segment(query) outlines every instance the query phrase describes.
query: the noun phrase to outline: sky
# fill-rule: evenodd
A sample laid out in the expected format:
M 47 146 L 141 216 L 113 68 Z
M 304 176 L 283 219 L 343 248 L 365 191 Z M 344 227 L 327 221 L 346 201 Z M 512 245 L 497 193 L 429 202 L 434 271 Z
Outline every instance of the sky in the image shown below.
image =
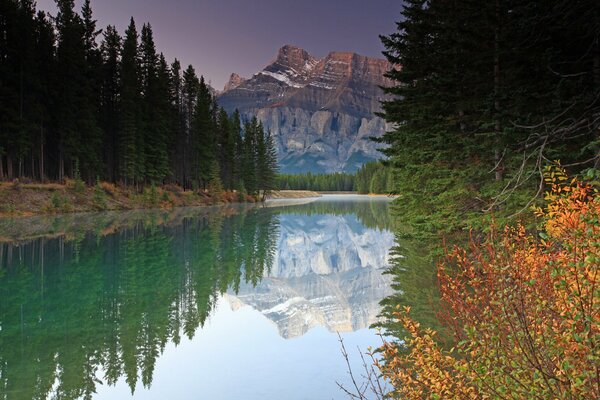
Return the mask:
M 139 32 L 143 23 L 150 22 L 158 52 L 163 52 L 169 62 L 177 58 L 185 65 L 192 64 L 198 75 L 202 75 L 217 89 L 222 89 L 232 72 L 248 77 L 259 71 L 273 60 L 279 48 L 286 44 L 302 47 L 314 56 L 322 57 L 333 51 L 352 51 L 363 55 L 381 58 L 382 47 L 378 35 L 392 33 L 399 18 L 402 4 L 401 0 L 169 0 L 92 0 L 92 8 L 99 28 L 114 24 L 122 35 L 133 15 Z M 38 9 L 49 11 L 53 16 L 56 11 L 54 0 L 37 0 Z M 76 7 L 79 11 L 83 0 L 75 0 Z

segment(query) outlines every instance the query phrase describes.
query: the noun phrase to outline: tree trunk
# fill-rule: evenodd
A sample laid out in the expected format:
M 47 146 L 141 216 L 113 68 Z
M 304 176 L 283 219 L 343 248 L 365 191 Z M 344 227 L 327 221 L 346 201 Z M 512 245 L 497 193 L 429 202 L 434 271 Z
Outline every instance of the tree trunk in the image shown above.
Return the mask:
M 62 149 L 60 149 L 59 152 L 59 182 L 64 182 L 64 157 Z
M 40 129 L 40 146 L 39 167 L 39 173 L 40 181 L 45 182 L 44 160 L 44 137 L 43 124 L 43 120 Z
M 500 5 L 499 0 L 496 0 L 495 12 L 496 18 L 494 37 L 494 98 L 495 120 L 494 126 L 495 140 L 495 147 L 496 147 L 494 156 L 495 168 L 495 180 L 499 181 L 503 180 L 503 176 L 504 168 L 500 150 L 501 140 L 501 124 L 500 120 L 501 108 L 499 97 L 500 95 L 500 53 Z
M 32 180 L 34 180 L 36 179 L 35 162 L 35 158 L 33 150 L 31 153 L 31 160 L 30 158 L 31 164 L 31 172 L 30 170 Z
M 10 152 L 6 157 L 7 159 L 7 170 L 8 178 L 9 180 L 13 180 L 14 176 L 13 175 L 13 164 L 11 154 L 10 156 Z
M 4 174 L 3 159 L 2 155 L 0 153 L 0 181 L 3 181 L 5 178 Z

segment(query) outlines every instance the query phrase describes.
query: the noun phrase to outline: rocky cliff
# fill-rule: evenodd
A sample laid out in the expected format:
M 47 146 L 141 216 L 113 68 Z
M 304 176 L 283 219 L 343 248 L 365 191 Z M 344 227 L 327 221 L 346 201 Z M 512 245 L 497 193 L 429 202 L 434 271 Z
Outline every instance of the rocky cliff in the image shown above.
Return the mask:
M 234 76 L 217 100 L 229 113 L 238 108 L 245 119 L 257 116 L 274 135 L 283 172 L 321 172 L 354 171 L 366 161 L 382 157 L 377 150 L 378 145 L 370 140 L 371 136 L 381 136 L 387 129 L 385 121 L 373 114 L 380 110 L 380 102 L 384 97 L 381 86 L 387 86 L 391 83 L 383 76 L 392 66 L 384 60 L 370 58 L 348 52 L 333 52 L 323 59 L 315 58 L 303 49 L 289 45 L 281 48 L 275 59 L 261 71 L 247 80 Z

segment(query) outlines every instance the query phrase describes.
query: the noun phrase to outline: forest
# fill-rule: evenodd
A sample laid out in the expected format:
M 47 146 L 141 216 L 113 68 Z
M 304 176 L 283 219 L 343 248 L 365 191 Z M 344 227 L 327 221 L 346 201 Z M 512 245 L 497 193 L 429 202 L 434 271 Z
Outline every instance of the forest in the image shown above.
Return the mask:
M 0 0 L 0 7 L 0 165 L 0 180 L 62 181 L 66 178 L 83 180 L 89 184 L 101 180 L 139 188 L 151 184 L 176 184 L 186 189 L 209 189 L 209 185 L 253 194 L 274 188 L 277 160 L 272 137 L 256 119 L 241 122 L 239 113 L 228 114 L 216 103 L 214 91 L 191 65 L 185 69 L 176 58 L 171 64 L 156 49 L 151 25 L 147 22 L 139 29 L 132 17 L 126 32 L 121 35 L 113 25 L 100 30 L 93 16 L 90 0 L 85 0 L 79 14 L 74 8 L 74 0 L 56 0 L 58 11 L 55 17 L 37 9 L 33 0 Z
M 312 191 L 335 192 L 355 191 L 361 194 L 391 194 L 395 193 L 395 188 L 392 168 L 388 166 L 382 161 L 374 161 L 364 164 L 355 174 L 345 173 L 317 174 L 310 173 L 298 174 L 281 174 L 277 176 L 278 183 L 277 187 L 281 190 L 308 190 Z
M 386 74 L 395 84 L 385 91 L 394 98 L 383 103 L 383 116 L 397 127 L 385 135 L 387 162 L 394 166 L 395 185 L 401 196 L 394 206 L 399 246 L 393 251 L 396 295 L 382 302 L 388 332 L 398 340 L 385 340 L 372 359 L 391 391 L 375 391 L 375 398 L 430 399 L 588 399 L 600 397 L 600 375 L 598 349 L 600 337 L 600 293 L 598 286 L 600 235 L 600 170 L 600 2 L 588 0 L 492 1 L 407 0 L 395 32 L 381 37 L 393 69 Z M 415 256 L 425 259 L 435 270 L 407 261 Z M 416 300 L 429 295 L 432 307 L 424 308 Z M 422 283 L 435 284 L 435 290 L 421 291 Z
M 508 1 L 486 2 L 463 0 L 450 2 L 438 1 L 407 0 L 395 33 L 381 37 L 386 50 L 384 54 L 395 67 L 386 75 L 395 83 L 385 91 L 393 98 L 383 104 L 383 116 L 397 127 L 382 138 L 388 146 L 385 152 L 394 168 L 396 189 L 402 196 L 398 213 L 416 234 L 429 235 L 486 224 L 492 214 L 499 223 L 512 216 L 524 216 L 544 193 L 543 170 L 546 165 L 560 163 L 569 173 L 593 176 L 600 163 L 598 138 L 600 122 L 600 3 L 589 0 Z

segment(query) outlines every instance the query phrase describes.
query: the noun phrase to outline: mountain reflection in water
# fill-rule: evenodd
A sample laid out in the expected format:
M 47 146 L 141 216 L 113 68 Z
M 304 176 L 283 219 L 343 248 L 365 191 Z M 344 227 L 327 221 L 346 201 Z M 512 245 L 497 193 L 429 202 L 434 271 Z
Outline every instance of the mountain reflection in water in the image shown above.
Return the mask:
M 234 311 L 247 305 L 275 323 L 281 336 L 286 338 L 299 337 L 319 325 L 332 332 L 363 329 L 375 322 L 379 309 L 378 302 L 391 293 L 390 280 L 383 272 L 395 237 L 386 228 L 388 202 L 347 200 L 340 199 L 283 207 L 234 207 L 102 214 L 0 221 L 0 399 L 63 398 L 92 398 L 100 385 L 115 385 L 123 378 L 132 393 L 141 385 L 147 389 L 151 386 L 157 361 L 168 346 L 203 336 L 202 328 L 221 302 L 226 301 Z

